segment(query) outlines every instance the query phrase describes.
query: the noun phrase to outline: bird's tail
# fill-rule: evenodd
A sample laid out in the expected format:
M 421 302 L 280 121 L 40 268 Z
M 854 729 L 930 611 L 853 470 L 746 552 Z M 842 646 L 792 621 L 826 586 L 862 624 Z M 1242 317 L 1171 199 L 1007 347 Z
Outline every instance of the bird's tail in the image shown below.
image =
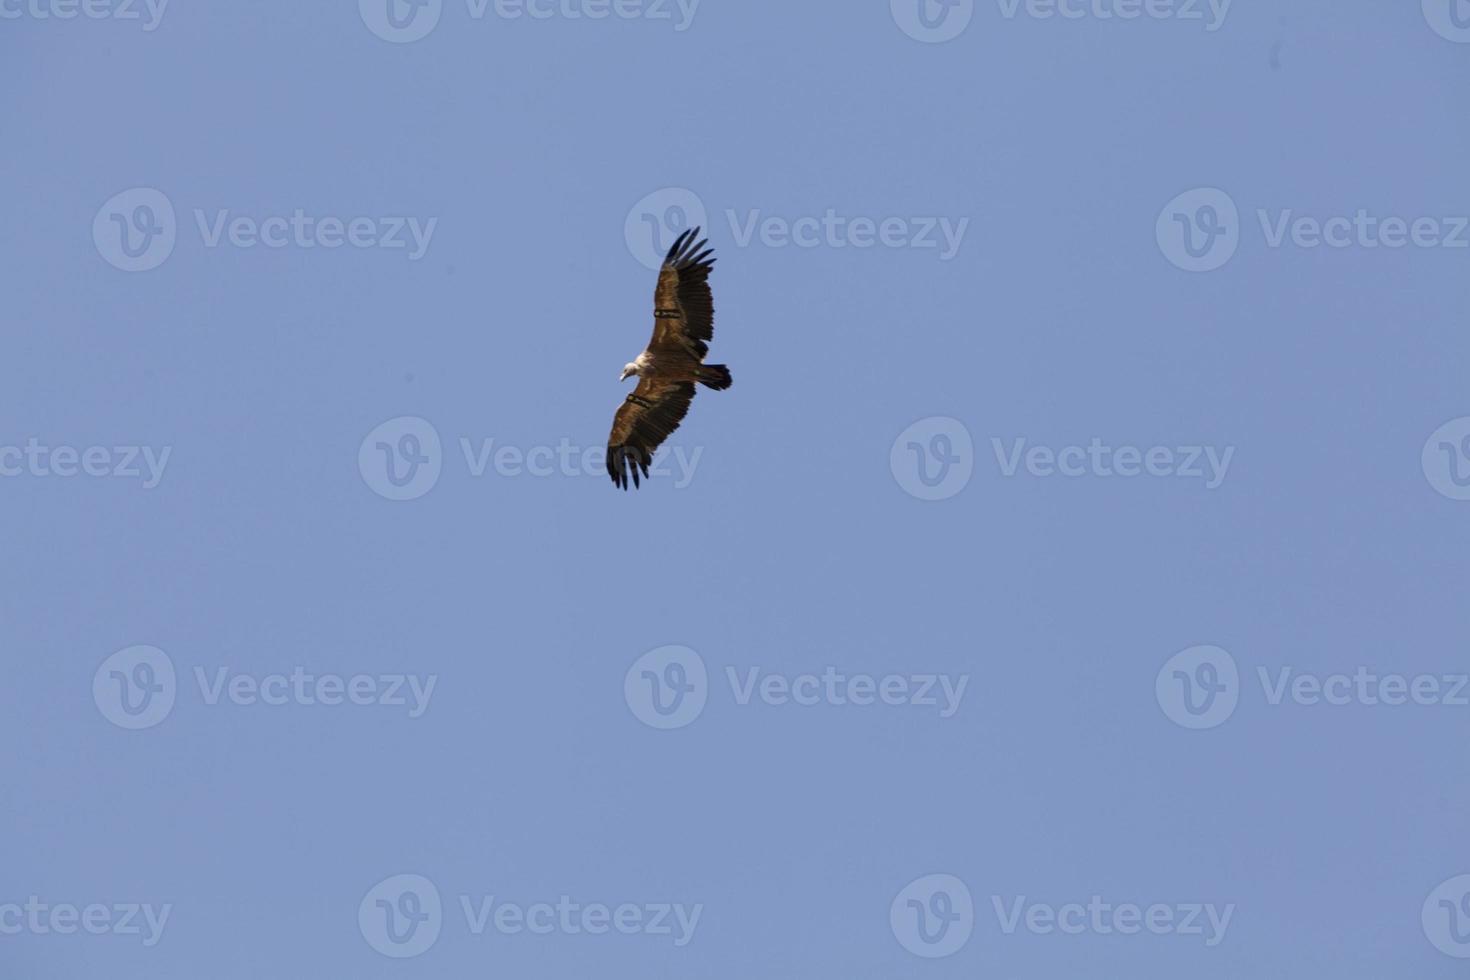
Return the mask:
M 714 390 L 724 390 L 730 388 L 733 382 L 731 374 L 727 366 L 722 364 L 706 364 L 700 366 L 698 377 L 700 383 Z

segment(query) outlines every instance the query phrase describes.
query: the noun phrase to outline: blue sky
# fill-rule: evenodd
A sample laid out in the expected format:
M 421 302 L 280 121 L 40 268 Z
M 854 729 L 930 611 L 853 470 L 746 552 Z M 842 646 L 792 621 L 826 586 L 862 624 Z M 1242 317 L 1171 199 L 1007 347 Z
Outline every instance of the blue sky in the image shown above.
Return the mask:
M 420 978 L 489 975 L 928 977 L 1453 976 L 1470 949 L 1465 602 L 1470 485 L 1464 88 L 1470 68 L 1470 4 L 906 0 L 762 5 L 721 0 L 369 0 L 313 4 L 0 0 L 0 167 L 5 193 L 0 515 L 4 527 L 0 973 L 23 978 Z M 731 365 L 734 388 L 700 393 L 651 480 L 635 493 L 613 490 L 600 463 L 625 364 L 648 342 L 655 256 L 693 222 L 716 247 L 714 361 Z

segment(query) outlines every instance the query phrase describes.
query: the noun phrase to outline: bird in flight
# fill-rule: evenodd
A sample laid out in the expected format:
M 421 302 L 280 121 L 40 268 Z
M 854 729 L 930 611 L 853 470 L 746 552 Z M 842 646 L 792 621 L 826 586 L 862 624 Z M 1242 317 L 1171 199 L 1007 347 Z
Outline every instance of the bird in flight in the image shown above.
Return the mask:
M 713 307 L 708 278 L 715 261 L 696 227 L 681 234 L 671 247 L 660 269 L 655 294 L 653 335 L 645 350 L 623 368 L 620 381 L 636 375 L 640 382 L 617 410 L 608 443 L 607 470 L 614 484 L 626 490 L 630 477 L 635 488 L 640 485 L 640 474 L 647 478 L 653 453 L 682 422 L 694 397 L 697 383 L 718 391 L 732 386 L 731 372 L 724 364 L 703 364 L 713 332 Z

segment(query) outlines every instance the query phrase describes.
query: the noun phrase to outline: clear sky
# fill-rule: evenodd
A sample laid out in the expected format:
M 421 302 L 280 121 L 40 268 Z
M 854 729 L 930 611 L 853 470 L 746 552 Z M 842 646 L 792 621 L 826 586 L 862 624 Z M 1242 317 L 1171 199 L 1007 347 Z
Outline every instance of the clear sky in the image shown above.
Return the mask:
M 1167 978 L 1459 976 L 1470 947 L 1467 658 L 1470 497 L 1468 4 L 1308 0 L 1012 2 L 641 0 L 218 2 L 0 0 L 0 269 L 0 665 L 0 975 L 18 980 L 197 980 L 498 977 Z M 650 336 L 654 254 L 699 219 L 716 249 L 714 361 L 731 365 L 733 389 L 699 393 L 660 473 L 636 493 L 614 490 L 599 460 L 629 362 Z

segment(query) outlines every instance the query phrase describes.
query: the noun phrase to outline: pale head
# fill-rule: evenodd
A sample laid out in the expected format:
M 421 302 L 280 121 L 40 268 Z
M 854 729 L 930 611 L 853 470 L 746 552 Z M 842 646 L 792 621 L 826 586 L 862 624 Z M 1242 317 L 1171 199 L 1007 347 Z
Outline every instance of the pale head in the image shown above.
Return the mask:
M 619 380 L 624 381 L 631 376 L 637 376 L 641 370 L 636 362 L 629 362 L 623 367 Z

